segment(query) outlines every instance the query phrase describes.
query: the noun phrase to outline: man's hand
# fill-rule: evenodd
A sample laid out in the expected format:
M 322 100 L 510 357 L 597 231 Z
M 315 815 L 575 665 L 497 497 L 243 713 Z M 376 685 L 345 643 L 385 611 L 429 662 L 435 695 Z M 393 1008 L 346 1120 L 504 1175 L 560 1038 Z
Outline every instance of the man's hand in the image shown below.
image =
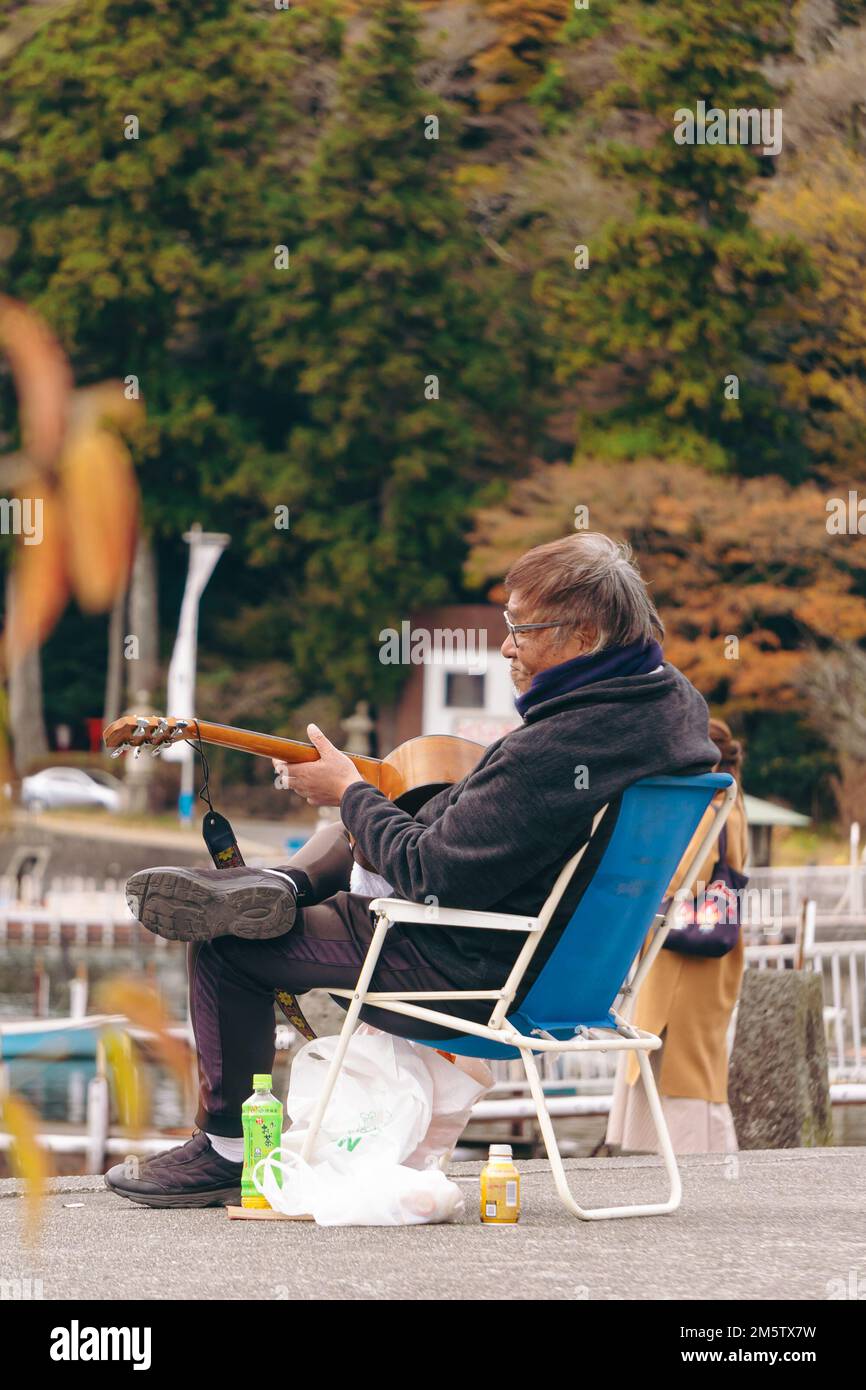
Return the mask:
M 296 792 L 310 804 L 317 806 L 339 806 L 343 792 L 352 783 L 364 780 L 350 759 L 333 745 L 315 724 L 309 724 L 307 730 L 309 739 L 320 755 L 319 760 L 291 765 L 276 759 L 272 760 L 275 771 L 279 774 L 276 785 Z

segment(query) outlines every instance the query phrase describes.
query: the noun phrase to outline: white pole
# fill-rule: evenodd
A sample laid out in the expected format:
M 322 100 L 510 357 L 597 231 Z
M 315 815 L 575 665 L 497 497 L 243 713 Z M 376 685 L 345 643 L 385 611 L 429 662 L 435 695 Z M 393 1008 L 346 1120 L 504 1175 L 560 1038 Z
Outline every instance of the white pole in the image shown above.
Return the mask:
M 109 1094 L 107 1076 L 97 1073 L 88 1082 L 86 1096 L 86 1171 L 95 1174 L 103 1171 L 110 1118 Z
M 190 547 L 187 579 L 181 606 L 177 635 L 168 673 L 166 713 L 170 716 L 187 719 L 195 717 L 195 685 L 199 601 L 221 554 L 230 541 L 230 536 L 220 533 L 206 533 L 197 522 L 183 537 Z M 192 818 L 194 775 L 194 751 L 187 742 L 165 746 L 162 756 L 168 761 L 181 761 L 181 789 L 178 806 L 180 820 L 188 825 Z

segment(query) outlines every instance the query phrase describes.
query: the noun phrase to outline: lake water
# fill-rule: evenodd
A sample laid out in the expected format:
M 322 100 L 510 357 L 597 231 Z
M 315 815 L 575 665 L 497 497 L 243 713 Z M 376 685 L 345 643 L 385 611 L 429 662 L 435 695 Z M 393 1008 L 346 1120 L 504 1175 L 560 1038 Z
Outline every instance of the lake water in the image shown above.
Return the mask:
M 185 954 L 181 948 L 160 949 L 38 948 L 38 955 L 50 980 L 48 1017 L 64 1017 L 70 1012 L 70 985 L 79 962 L 86 962 L 90 991 L 88 1011 L 96 1011 L 98 985 L 121 975 L 147 980 L 156 987 L 172 1022 L 182 1024 L 186 1018 Z M 34 1106 L 46 1127 L 60 1124 L 85 1125 L 87 1085 L 96 1073 L 96 1059 L 72 1058 L 48 1062 L 35 1058 L 14 1058 L 7 1062 L 10 1088 Z M 0 1020 L 32 1017 L 35 1011 L 35 973 L 37 953 L 31 946 L 7 944 L 0 958 Z M 151 1099 L 152 1124 L 158 1128 L 179 1126 L 191 1119 L 184 1111 L 180 1085 L 163 1067 L 147 1063 L 143 1069 Z

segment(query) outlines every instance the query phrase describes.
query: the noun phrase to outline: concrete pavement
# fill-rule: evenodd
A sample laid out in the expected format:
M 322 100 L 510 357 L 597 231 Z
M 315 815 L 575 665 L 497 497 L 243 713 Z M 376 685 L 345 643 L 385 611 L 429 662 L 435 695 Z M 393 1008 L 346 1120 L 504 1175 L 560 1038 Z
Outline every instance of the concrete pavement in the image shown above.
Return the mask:
M 45 1300 L 125 1299 L 388 1300 L 534 1299 L 555 1300 L 663 1299 L 790 1300 L 866 1297 L 866 1148 L 824 1148 L 682 1158 L 684 1202 L 674 1215 L 592 1223 L 577 1222 L 558 1201 L 546 1161 L 521 1161 L 523 1215 L 515 1227 L 484 1227 L 477 1220 L 479 1162 L 454 1164 L 450 1174 L 466 1193 L 466 1213 L 462 1224 L 403 1228 L 322 1228 L 306 1222 L 230 1222 L 222 1209 L 159 1211 L 136 1206 L 107 1192 L 100 1176 L 56 1179 L 47 1202 L 41 1243 L 34 1254 L 21 1245 L 22 1185 L 13 1179 L 0 1182 L 0 1279 L 40 1279 Z M 567 1160 L 571 1188 L 585 1205 L 661 1197 L 665 1175 L 657 1158 Z

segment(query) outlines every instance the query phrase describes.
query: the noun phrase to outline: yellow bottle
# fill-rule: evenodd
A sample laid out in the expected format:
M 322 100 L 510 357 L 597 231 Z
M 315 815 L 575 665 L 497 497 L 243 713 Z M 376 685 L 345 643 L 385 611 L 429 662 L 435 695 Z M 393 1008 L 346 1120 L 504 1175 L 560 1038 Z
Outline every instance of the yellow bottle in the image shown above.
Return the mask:
M 512 1150 L 510 1145 L 495 1145 L 490 1145 L 488 1161 L 481 1173 L 480 1218 L 483 1224 L 512 1224 L 518 1222 L 520 1207 L 520 1176 L 512 1161 Z

